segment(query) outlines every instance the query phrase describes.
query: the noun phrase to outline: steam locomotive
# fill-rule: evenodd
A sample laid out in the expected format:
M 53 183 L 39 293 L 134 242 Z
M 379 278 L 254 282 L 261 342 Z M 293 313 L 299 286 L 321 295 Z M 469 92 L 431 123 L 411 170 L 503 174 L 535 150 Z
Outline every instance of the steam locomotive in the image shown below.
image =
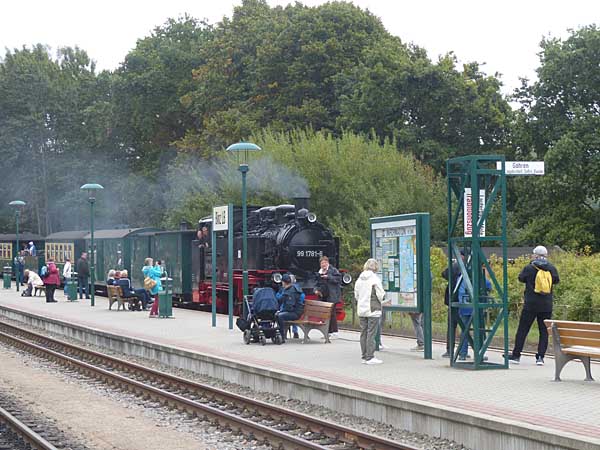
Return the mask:
M 298 284 L 304 291 L 308 299 L 314 299 L 313 290 L 318 280 L 319 260 L 321 256 L 328 256 L 331 264 L 338 267 L 339 257 L 339 241 L 328 228 L 318 221 L 316 215 L 308 210 L 308 203 L 306 199 L 295 199 L 295 205 L 284 204 L 276 206 L 258 207 L 248 207 L 247 243 L 248 249 L 247 265 L 249 292 L 258 287 L 270 286 L 275 287 L 280 283 L 282 274 L 288 272 L 294 275 Z M 216 244 L 214 250 L 209 238 L 212 227 L 212 218 L 206 218 L 199 221 L 197 234 L 198 240 L 193 242 L 192 259 L 192 272 L 198 275 L 198 290 L 193 293 L 192 303 L 203 305 L 212 304 L 212 252 L 216 250 L 217 304 L 217 311 L 227 311 L 228 290 L 233 288 L 234 304 L 240 305 L 243 297 L 242 260 L 242 208 L 234 208 L 233 221 L 233 280 L 228 280 L 227 259 L 228 241 L 227 236 L 217 234 Z M 343 271 L 343 284 L 351 283 L 351 276 Z M 343 321 L 344 315 L 342 305 L 339 305 L 338 319 Z

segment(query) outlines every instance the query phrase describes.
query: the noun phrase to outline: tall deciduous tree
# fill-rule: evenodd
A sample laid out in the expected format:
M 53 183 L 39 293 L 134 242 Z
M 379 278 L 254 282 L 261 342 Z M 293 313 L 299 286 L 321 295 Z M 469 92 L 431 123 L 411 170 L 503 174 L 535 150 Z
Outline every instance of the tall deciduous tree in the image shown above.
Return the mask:
M 518 180 L 513 200 L 516 218 L 523 227 L 522 240 L 545 242 L 578 249 L 588 244 L 600 248 L 600 139 L 597 134 L 600 124 L 600 75 L 597 64 L 600 60 L 600 30 L 595 25 L 573 31 L 567 39 L 544 39 L 541 44 L 541 64 L 538 70 L 539 80 L 531 85 L 526 82 L 516 95 L 522 103 L 515 140 L 517 154 L 528 159 L 544 159 L 546 166 L 546 175 L 538 179 Z
M 164 155 L 172 148 L 173 142 L 183 138 L 187 129 L 194 128 L 194 118 L 186 112 L 186 106 L 181 103 L 180 99 L 191 87 L 193 69 L 201 65 L 204 61 L 201 51 L 210 34 L 210 27 L 198 20 L 186 16 L 179 19 L 170 19 L 162 26 L 155 28 L 150 36 L 139 40 L 135 48 L 126 57 L 120 68 L 116 71 L 113 89 L 113 96 L 116 118 L 114 139 L 122 148 L 133 168 L 149 175 L 155 175 L 160 165 L 165 163 Z

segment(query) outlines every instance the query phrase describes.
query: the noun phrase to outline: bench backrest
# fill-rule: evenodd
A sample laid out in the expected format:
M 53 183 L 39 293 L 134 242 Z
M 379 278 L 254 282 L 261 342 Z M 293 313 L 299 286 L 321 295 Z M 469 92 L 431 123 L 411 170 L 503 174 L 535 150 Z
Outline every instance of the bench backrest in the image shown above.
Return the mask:
M 123 293 L 122 288 L 121 286 L 109 286 L 111 285 L 107 286 L 107 287 L 109 298 L 119 298 L 123 299 L 124 297 Z
M 331 318 L 331 312 L 334 305 L 333 303 L 326 302 L 314 300 L 305 300 L 304 311 L 301 320 L 307 320 L 313 322 L 325 322 Z
M 600 323 L 551 320 L 544 320 L 550 334 L 554 328 L 559 337 L 561 346 L 582 346 L 600 348 Z

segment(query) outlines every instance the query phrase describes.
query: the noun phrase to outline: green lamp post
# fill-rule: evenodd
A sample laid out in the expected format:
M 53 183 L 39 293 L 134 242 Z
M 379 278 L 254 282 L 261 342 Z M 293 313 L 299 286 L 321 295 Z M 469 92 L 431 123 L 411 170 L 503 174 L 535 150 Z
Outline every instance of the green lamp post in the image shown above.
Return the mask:
M 19 234 L 19 220 L 20 216 L 21 208 L 27 204 L 23 201 L 20 200 L 10 201 L 9 206 L 10 206 L 15 208 L 16 224 L 16 254 L 18 259 L 20 251 Z M 16 289 L 18 293 L 20 286 L 20 271 L 17 262 L 16 269 L 16 277 L 15 275 L 16 283 Z
M 247 142 L 241 142 L 230 145 L 227 149 L 228 152 L 236 153 L 239 166 L 238 170 L 242 173 L 242 178 L 242 259 L 243 289 L 243 296 L 248 296 L 248 279 L 247 256 L 247 212 L 246 189 L 246 177 L 249 170 L 248 161 L 248 152 L 255 151 L 260 151 L 261 149 L 258 145 Z
M 94 214 L 95 192 L 104 189 L 100 184 L 87 184 L 81 186 L 80 190 L 87 191 L 88 195 L 88 200 L 90 204 L 90 223 L 91 235 L 90 244 L 91 248 L 90 263 L 90 291 L 91 307 L 95 306 L 94 288 L 95 284 L 95 257 L 94 234 Z

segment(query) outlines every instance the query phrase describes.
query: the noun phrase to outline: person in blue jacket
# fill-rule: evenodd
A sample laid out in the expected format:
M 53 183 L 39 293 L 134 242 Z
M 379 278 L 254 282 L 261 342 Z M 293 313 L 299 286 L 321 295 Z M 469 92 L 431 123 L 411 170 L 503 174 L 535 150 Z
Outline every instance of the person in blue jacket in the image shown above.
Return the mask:
M 154 302 L 150 311 L 149 318 L 158 317 L 158 308 L 159 302 L 158 293 L 162 288 L 161 281 L 161 277 L 163 272 L 161 266 L 158 264 L 153 264 L 153 258 L 146 258 L 144 262 L 144 266 L 142 270 L 144 277 L 150 278 L 156 283 L 154 287 L 150 289 L 150 293 L 154 298 Z
M 464 278 L 460 277 L 460 284 L 458 290 L 458 298 L 460 304 L 472 304 L 470 297 Z M 462 343 L 459 352 L 459 360 L 463 361 L 467 359 L 468 355 L 468 335 L 469 331 L 468 328 L 463 331 L 461 338 Z M 461 306 L 459 309 L 459 314 L 463 323 L 467 323 L 473 314 L 473 310 L 472 306 L 465 307 Z M 491 283 L 486 277 L 485 281 L 487 293 L 491 290 Z M 484 361 L 488 358 L 484 356 Z
M 282 286 L 276 297 L 280 305 L 280 309 L 277 314 L 277 320 L 282 336 L 283 342 L 285 342 L 285 322 L 299 319 L 303 312 L 304 308 L 304 302 L 303 293 L 297 284 L 294 284 L 290 274 L 284 274 L 282 278 Z

